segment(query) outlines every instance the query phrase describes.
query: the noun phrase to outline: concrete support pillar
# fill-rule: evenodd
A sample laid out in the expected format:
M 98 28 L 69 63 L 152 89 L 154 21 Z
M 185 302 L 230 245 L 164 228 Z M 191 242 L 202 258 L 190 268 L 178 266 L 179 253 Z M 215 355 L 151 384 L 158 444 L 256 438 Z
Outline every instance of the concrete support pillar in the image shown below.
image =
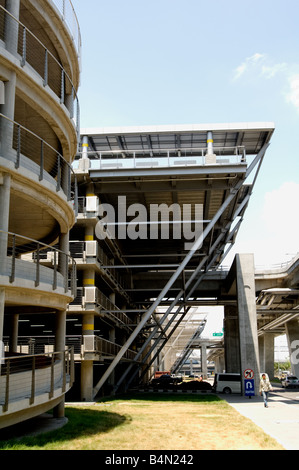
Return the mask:
M 94 241 L 95 237 L 94 232 L 94 227 L 92 226 L 87 226 L 85 229 L 85 240 L 86 242 L 90 241 Z
M 92 402 L 93 400 L 93 361 L 86 360 L 81 362 L 81 401 L 86 402 Z
M 5 290 L 4 288 L 0 288 L 0 359 L 4 357 L 4 353 L 3 334 L 4 318 L 5 298 Z M 0 361 L 0 376 L 1 374 L 1 359 Z
M 6 0 L 5 5 L 6 10 L 10 12 L 16 19 L 19 19 L 20 1 L 21 0 Z
M 84 269 L 83 278 L 83 287 L 95 287 L 95 272 L 93 268 L 85 270 Z M 93 225 L 92 225 L 85 227 L 85 240 L 86 242 L 90 241 L 94 241 L 95 236 L 94 235 L 94 229 Z
M 85 269 L 83 275 L 83 287 L 86 288 L 91 287 L 95 287 L 95 273 L 93 269 Z
M 7 233 L 9 230 L 9 218 L 10 198 L 11 178 L 9 174 L 0 174 L 0 235 L 0 270 L 5 274 L 7 251 L 7 245 L 8 237 Z
M 224 310 L 224 335 L 225 357 L 225 371 L 228 373 L 238 373 L 240 370 L 240 349 L 239 332 L 238 311 L 237 306 L 230 305 L 232 306 L 226 306 Z
M 69 234 L 68 232 L 66 233 L 61 233 L 59 238 L 59 242 L 58 271 L 60 272 L 64 279 L 64 288 L 66 293 L 69 288 Z
M 6 0 L 5 5 L 6 10 L 15 18 L 13 18 L 8 14 L 6 18 L 5 33 L 5 39 L 6 49 L 13 54 L 17 56 L 18 42 L 19 23 L 15 20 L 19 20 L 20 6 L 20 0 Z
M 81 400 L 87 402 L 93 401 L 93 360 L 86 360 L 81 361 Z M 94 313 L 84 313 L 82 320 L 82 336 L 94 336 Z M 84 270 L 83 277 L 83 288 L 95 288 L 95 272 L 93 268 Z M 86 242 L 94 240 L 94 227 L 91 225 L 85 228 L 85 240 Z M 93 191 L 93 187 L 88 188 L 85 196 L 89 196 Z
M 237 297 L 239 324 L 240 350 L 240 362 L 242 378 L 245 370 L 250 369 L 254 371 L 255 387 L 255 393 L 258 394 L 260 376 L 259 359 L 258 345 L 257 326 L 256 307 L 254 267 L 254 259 L 253 255 L 243 254 L 238 254 L 236 257 L 236 277 Z M 244 394 L 244 383 L 242 379 L 242 390 Z
M 11 325 L 10 338 L 9 349 L 10 353 L 17 353 L 18 339 L 18 333 L 19 315 L 17 314 L 15 314 L 11 316 Z
M 82 322 L 82 335 L 85 336 L 93 336 L 94 334 L 94 314 L 92 313 L 87 313 L 83 315 Z
M 89 402 L 93 400 L 93 361 L 84 359 L 81 362 L 81 401 Z M 82 336 L 94 336 L 94 313 L 84 314 L 82 320 Z
M 10 198 L 11 178 L 9 174 L 0 174 L 0 230 L 3 232 L 0 232 L 0 273 L 7 274 L 6 270 L 7 256 L 8 235 L 7 233 L 9 229 L 9 216 Z M 4 322 L 5 300 L 5 289 L 1 287 L 0 292 L 0 353 L 4 353 L 3 346 L 3 332 Z M 0 366 L 1 369 L 1 363 Z
M 259 338 L 259 349 L 260 369 L 261 373 L 267 373 L 270 379 L 274 378 L 274 346 L 275 334 L 267 333 Z
M 291 365 L 292 374 L 299 377 L 299 323 L 297 318 L 286 323 L 286 331 L 289 350 Z
M 208 375 L 207 364 L 207 347 L 204 343 L 201 347 L 201 368 L 203 379 L 207 379 Z
M 66 311 L 58 311 L 56 315 L 55 336 L 55 352 L 63 352 L 65 349 L 66 324 Z
M 221 372 L 225 371 L 225 359 L 224 355 L 219 355 L 215 360 L 215 373 L 223 373 Z
M 56 315 L 55 338 L 55 352 L 63 352 L 65 349 L 66 324 L 66 311 L 58 311 Z M 65 414 L 65 398 L 54 408 L 54 418 L 64 418 Z M 61 360 L 64 358 L 61 354 Z M 64 364 L 61 365 L 64 367 Z

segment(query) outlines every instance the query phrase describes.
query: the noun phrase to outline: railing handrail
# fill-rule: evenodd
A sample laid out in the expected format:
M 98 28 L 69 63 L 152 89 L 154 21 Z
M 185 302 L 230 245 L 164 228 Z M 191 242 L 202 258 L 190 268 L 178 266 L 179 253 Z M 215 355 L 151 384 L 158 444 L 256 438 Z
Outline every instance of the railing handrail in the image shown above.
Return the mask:
M 64 394 L 66 390 L 67 379 L 66 376 L 69 375 L 69 386 L 72 386 L 74 379 L 74 351 L 72 346 L 67 348 L 63 351 L 57 351 L 49 353 L 30 355 L 22 355 L 2 358 L 1 363 L 1 368 L 3 367 L 3 373 L 0 377 L 5 381 L 2 394 L 3 398 L 2 403 L 3 411 L 7 412 L 11 401 L 21 400 L 30 393 L 30 405 L 34 405 L 36 396 L 40 394 L 42 389 L 44 393 L 48 393 L 50 400 L 54 395 L 54 391 L 59 388 Z M 28 381 L 23 391 L 21 386 L 17 397 L 11 398 L 11 390 L 16 391 L 15 386 L 13 389 L 10 382 L 19 372 L 31 374 L 31 379 L 29 383 Z M 47 367 L 50 371 L 50 375 L 47 377 L 46 388 L 44 383 L 37 383 L 36 371 L 41 368 L 36 364 L 36 360 L 41 357 L 46 358 L 52 362 L 47 365 Z M 57 357 L 63 365 L 59 382 L 55 385 L 55 381 L 54 377 L 55 371 L 55 358 Z M 30 360 L 28 367 L 22 368 L 19 370 L 11 371 L 11 367 L 15 361 Z
M 77 91 L 71 79 L 66 71 L 61 64 L 56 58 L 40 40 L 21 22 L 7 10 L 2 6 L 0 4 L 0 9 L 6 14 L 10 16 L 12 20 L 16 21 L 19 25 L 19 26 L 23 28 L 23 31 L 28 32 L 34 39 L 45 51 L 47 58 L 49 55 L 62 71 L 64 77 L 68 79 L 78 104 L 79 106 L 79 101 Z M 26 49 L 23 53 L 22 61 L 21 65 L 24 66 L 26 62 Z M 39 72 L 35 69 L 34 69 L 38 74 L 44 81 L 44 85 L 48 84 L 47 81 L 47 77 L 41 76 Z M 79 122 L 77 122 L 77 133 L 79 137 L 80 127 Z M 47 67 L 44 67 L 44 74 L 48 73 L 47 72 Z M 64 93 L 63 94 L 60 88 L 61 93 L 59 97 L 61 100 Z M 79 120 L 79 113 L 77 113 L 77 120 Z M 58 96 L 57 93 L 54 94 Z
M 20 353 L 19 355 L 15 356 L 11 356 L 0 358 L 0 359 L 5 361 L 12 360 L 21 360 L 22 358 L 26 359 L 49 356 L 56 355 L 61 355 L 62 352 L 50 352 L 46 353 L 30 354 L 24 354 Z M 71 347 L 68 348 L 71 349 Z
M 146 154 L 153 153 L 151 154 L 165 153 L 163 154 L 172 153 L 179 153 L 183 154 L 187 152 L 200 152 L 202 155 L 199 156 L 205 156 L 208 150 L 208 147 L 204 146 L 205 147 L 171 148 L 160 148 L 158 149 L 152 148 L 136 150 L 131 149 L 109 150 L 89 150 L 84 152 L 82 151 L 78 152 L 78 156 L 83 154 L 87 155 L 95 155 L 99 156 L 104 155 L 122 155 L 126 154 L 126 158 L 134 158 L 134 155 L 139 154 Z M 242 150 L 242 153 L 235 153 L 235 155 L 242 155 L 247 148 L 243 145 L 239 145 L 235 146 L 225 146 L 219 147 L 215 146 L 213 150 L 214 154 L 220 156 L 220 151 L 237 150 Z M 223 156 L 234 155 L 232 153 Z M 193 155 L 198 157 L 199 155 Z
M 7 10 L 2 6 L 0 4 L 0 9 L 1 9 L 7 14 L 15 21 L 24 29 L 38 42 L 40 46 L 46 50 L 47 52 L 62 70 L 64 70 L 65 75 L 69 80 L 72 85 L 75 92 L 77 98 L 77 93 L 75 88 L 71 79 L 61 64 L 56 58 L 49 50 L 40 40 L 35 34 L 31 32 L 31 30 L 27 27 Z
M 21 235 L 10 232 L 5 232 L 7 231 L 0 230 L 0 234 L 1 233 L 11 236 L 15 236 L 22 239 L 30 242 L 31 243 L 35 243 L 43 247 L 52 251 L 56 251 L 56 252 L 64 255 L 73 260 L 73 261 L 76 265 L 75 259 L 68 253 L 62 251 L 50 245 L 48 245 L 44 243 L 37 240 L 32 239 L 28 237 L 25 237 Z
M 65 292 L 71 291 L 72 295 L 75 297 L 77 288 L 76 281 L 76 261 L 71 255 L 56 248 L 34 239 L 13 233 L 0 230 L 0 234 L 12 238 L 12 263 L 10 275 L 10 282 L 13 283 L 15 279 L 15 265 L 17 257 L 15 242 L 17 238 L 25 241 L 36 246 L 36 248 L 25 251 L 23 254 L 32 253 L 37 253 L 37 259 L 29 262 L 35 262 L 36 266 L 36 276 L 35 283 L 37 288 L 40 282 L 40 267 L 43 263 L 40 259 L 40 254 L 41 248 L 47 250 L 47 252 L 55 252 L 58 256 L 58 260 L 56 254 L 54 258 L 53 279 L 53 290 L 56 290 L 57 286 L 57 274 L 60 260 L 64 257 L 67 261 L 65 264 L 65 272 L 60 274 L 64 277 L 64 288 Z M 71 263 L 71 283 L 70 290 L 68 285 L 69 277 L 69 265 Z
M 81 47 L 82 43 L 81 38 L 81 33 L 78 19 L 75 10 L 71 1 L 72 0 L 62 0 L 62 8 L 61 6 L 58 2 L 57 0 L 52 0 L 53 3 L 60 13 L 62 17 L 68 26 L 73 37 L 75 40 L 75 37 L 72 31 L 72 29 L 69 23 L 68 18 L 66 14 L 66 10 L 65 3 L 67 1 L 71 8 L 73 14 L 73 18 L 77 27 L 78 45 L 77 50 L 79 58 L 81 55 Z
M 60 152 L 39 136 L 35 133 L 17 122 L 13 120 L 1 113 L 0 114 L 0 123 L 2 118 L 13 126 L 16 126 L 18 130 L 18 138 L 16 154 L 15 168 L 18 169 L 20 165 L 20 156 L 22 153 L 21 149 L 22 143 L 21 130 L 28 134 L 39 142 L 40 142 L 41 153 L 44 153 L 45 147 L 52 151 L 56 156 L 57 163 L 57 167 L 62 171 L 63 163 L 67 168 L 70 174 L 69 179 L 67 182 L 67 188 L 65 192 L 63 188 L 64 184 L 58 170 L 56 186 L 56 191 L 62 190 L 66 195 L 68 200 L 72 200 L 71 191 L 72 191 L 71 186 L 74 186 L 74 207 L 75 215 L 77 215 L 78 205 L 77 177 L 71 164 L 62 156 Z M 49 173 L 44 167 L 44 157 L 43 159 L 40 154 L 40 180 L 42 181 L 44 178 L 43 172 L 46 171 L 49 175 Z
M 34 137 L 42 142 L 50 149 L 59 156 L 69 168 L 73 175 L 75 176 L 75 173 L 71 164 L 62 156 L 58 150 L 51 146 L 48 142 L 43 139 L 38 135 L 29 129 L 20 124 L 1 113 L 0 114 L 0 118 L 3 118 L 22 129 L 33 136 Z

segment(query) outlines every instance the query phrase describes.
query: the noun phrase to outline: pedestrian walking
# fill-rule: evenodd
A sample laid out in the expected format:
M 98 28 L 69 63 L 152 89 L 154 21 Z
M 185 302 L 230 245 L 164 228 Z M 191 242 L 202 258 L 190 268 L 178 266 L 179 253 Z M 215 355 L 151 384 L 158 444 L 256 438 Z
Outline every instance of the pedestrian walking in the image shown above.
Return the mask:
M 269 392 L 273 390 L 268 376 L 267 374 L 262 374 L 260 382 L 260 388 L 259 390 L 261 395 L 263 396 L 264 404 L 265 407 L 268 408 L 268 402 Z

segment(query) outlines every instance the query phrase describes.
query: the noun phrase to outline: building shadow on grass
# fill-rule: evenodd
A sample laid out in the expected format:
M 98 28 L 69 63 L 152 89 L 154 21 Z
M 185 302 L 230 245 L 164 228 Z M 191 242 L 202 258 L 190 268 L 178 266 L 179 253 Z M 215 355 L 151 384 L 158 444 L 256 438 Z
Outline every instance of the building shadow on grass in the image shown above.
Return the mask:
M 86 409 L 67 407 L 65 414 L 67 419 L 65 420 L 66 424 L 62 427 L 52 431 L 48 431 L 42 428 L 40 424 L 40 420 L 36 419 L 30 420 L 0 431 L 0 449 L 8 450 L 13 449 L 15 445 L 23 445 L 29 448 L 34 446 L 42 447 L 51 443 L 63 444 L 63 442 L 88 436 L 92 437 L 95 434 L 105 433 L 129 421 L 129 418 L 116 413 L 95 409 L 97 408 Z

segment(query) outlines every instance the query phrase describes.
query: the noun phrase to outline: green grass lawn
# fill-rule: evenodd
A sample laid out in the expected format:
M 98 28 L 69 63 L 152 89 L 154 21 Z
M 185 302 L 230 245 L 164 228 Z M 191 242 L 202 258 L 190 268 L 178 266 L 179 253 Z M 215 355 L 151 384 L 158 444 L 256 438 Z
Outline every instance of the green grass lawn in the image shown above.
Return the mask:
M 0 450 L 191 450 L 276 450 L 283 449 L 280 445 L 249 420 L 241 415 L 224 401 L 214 395 L 137 394 L 132 394 L 103 401 L 91 406 L 84 405 L 80 406 L 66 405 L 66 414 L 69 422 L 61 429 L 35 437 L 25 437 L 20 440 L 12 439 L 8 441 L 0 441 Z

